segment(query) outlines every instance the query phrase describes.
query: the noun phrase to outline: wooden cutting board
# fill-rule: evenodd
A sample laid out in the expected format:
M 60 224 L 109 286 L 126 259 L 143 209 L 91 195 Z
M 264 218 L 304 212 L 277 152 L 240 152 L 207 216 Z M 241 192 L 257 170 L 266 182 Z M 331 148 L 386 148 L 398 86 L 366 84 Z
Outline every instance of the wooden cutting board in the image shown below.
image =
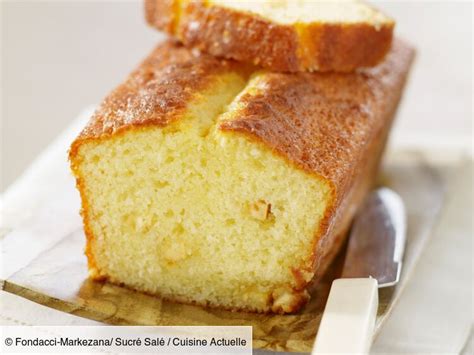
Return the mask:
M 2 251 L 5 266 L 2 272 L 2 288 L 7 291 L 52 308 L 76 315 L 112 324 L 131 325 L 253 325 L 253 347 L 279 351 L 290 351 L 305 352 L 311 350 L 331 283 L 338 275 L 344 256 L 343 251 L 315 291 L 309 304 L 302 312 L 292 315 L 262 315 L 249 313 L 231 312 L 169 302 L 158 298 L 106 283 L 92 282 L 87 277 L 86 261 L 83 251 L 85 239 L 78 214 L 79 202 L 72 177 L 68 173 L 63 147 L 65 140 L 57 143 L 48 150 L 20 183 L 22 192 L 13 196 L 5 196 L 4 209 L 7 222 L 2 228 Z M 441 209 L 446 181 L 435 166 L 431 164 L 418 153 L 408 153 L 387 155 L 380 177 L 380 184 L 391 187 L 401 195 L 406 204 L 408 221 L 408 232 L 403 271 L 400 282 L 396 287 L 380 290 L 380 303 L 377 316 L 376 331 L 378 332 L 402 293 Z

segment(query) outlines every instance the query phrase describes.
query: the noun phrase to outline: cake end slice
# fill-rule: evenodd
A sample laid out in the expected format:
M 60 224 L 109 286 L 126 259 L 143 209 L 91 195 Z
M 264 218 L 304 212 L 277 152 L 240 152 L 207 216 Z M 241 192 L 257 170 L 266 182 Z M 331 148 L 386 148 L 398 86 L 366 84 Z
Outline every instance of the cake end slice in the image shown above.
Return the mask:
M 395 21 L 364 2 L 357 0 L 327 0 L 243 1 L 221 0 L 198 1 L 176 0 L 145 0 L 145 13 L 147 21 L 150 25 L 173 35 L 189 47 L 194 47 L 216 56 L 252 63 L 276 71 L 290 72 L 311 71 L 331 71 L 348 72 L 360 67 L 374 66 L 379 63 L 390 49 Z

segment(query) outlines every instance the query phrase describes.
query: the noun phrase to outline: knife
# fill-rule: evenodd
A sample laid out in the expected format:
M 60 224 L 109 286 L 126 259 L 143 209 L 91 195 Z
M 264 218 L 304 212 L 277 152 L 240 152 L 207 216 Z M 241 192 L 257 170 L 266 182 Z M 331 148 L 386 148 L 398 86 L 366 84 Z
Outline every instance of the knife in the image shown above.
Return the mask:
M 333 281 L 329 295 L 321 321 L 312 354 L 339 353 L 346 354 L 350 353 L 365 354 L 369 351 L 372 341 L 378 304 L 378 288 L 393 286 L 399 281 L 406 236 L 406 218 L 404 205 L 398 194 L 387 188 L 381 188 L 371 193 L 362 205 L 353 222 L 341 278 Z

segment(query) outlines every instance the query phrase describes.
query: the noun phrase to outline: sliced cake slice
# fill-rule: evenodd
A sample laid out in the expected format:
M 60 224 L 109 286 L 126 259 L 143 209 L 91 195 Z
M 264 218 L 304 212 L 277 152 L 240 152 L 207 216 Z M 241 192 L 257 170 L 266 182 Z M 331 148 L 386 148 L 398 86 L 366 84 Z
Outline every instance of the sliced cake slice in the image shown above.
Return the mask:
M 298 311 L 309 298 L 309 286 L 322 274 L 341 245 L 357 207 L 373 183 L 378 163 L 412 58 L 412 50 L 398 43 L 384 62 L 376 68 L 351 74 L 284 74 L 255 71 L 243 64 L 193 52 L 171 41 L 159 46 L 127 80 L 107 97 L 70 149 L 70 161 L 82 199 L 82 213 L 87 240 L 86 251 L 91 276 L 178 301 L 241 310 L 284 313 Z
M 276 71 L 294 72 L 305 71 L 335 71 L 348 72 L 360 67 L 373 66 L 381 61 L 390 48 L 394 24 L 393 20 L 364 2 L 357 0 L 246 0 L 242 1 L 226 0 L 145 0 L 145 9 L 147 22 L 154 27 L 172 34 L 187 46 L 194 47 L 216 56 L 234 59 L 251 63 Z

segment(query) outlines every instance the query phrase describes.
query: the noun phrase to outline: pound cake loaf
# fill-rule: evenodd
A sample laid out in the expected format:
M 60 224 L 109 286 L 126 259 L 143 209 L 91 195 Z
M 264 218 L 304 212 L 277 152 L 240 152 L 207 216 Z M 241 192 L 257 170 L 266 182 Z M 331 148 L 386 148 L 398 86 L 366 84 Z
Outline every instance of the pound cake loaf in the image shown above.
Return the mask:
M 336 71 L 347 72 L 359 67 L 373 66 L 381 61 L 390 48 L 395 21 L 360 0 L 253 0 L 249 1 L 221 0 L 145 0 L 145 11 L 147 22 L 154 27 L 172 34 L 187 46 L 194 47 L 213 55 L 252 63 L 276 71 L 294 72 L 305 71 Z
M 70 148 L 70 162 L 82 200 L 82 214 L 87 238 L 86 253 L 91 276 L 173 300 L 236 310 L 285 313 L 298 311 L 309 299 L 308 287 L 322 274 L 341 245 L 355 211 L 373 182 L 387 134 L 398 103 L 413 54 L 412 49 L 397 41 L 386 60 L 375 68 L 362 70 L 349 74 L 272 73 L 186 49 L 181 45 L 170 41 L 158 46 L 128 79 L 107 97 Z

